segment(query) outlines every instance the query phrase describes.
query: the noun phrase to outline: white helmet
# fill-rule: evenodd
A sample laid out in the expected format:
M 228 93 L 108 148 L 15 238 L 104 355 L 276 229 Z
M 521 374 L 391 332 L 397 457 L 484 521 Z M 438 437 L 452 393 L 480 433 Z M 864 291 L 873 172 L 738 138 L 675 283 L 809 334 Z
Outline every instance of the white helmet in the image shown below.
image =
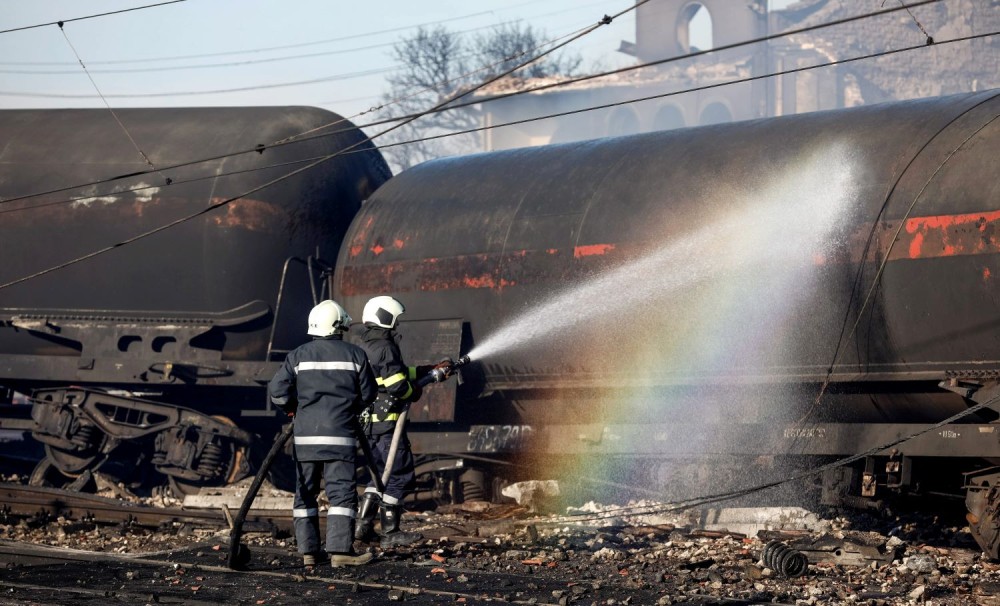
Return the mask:
M 339 331 L 348 330 L 352 319 L 343 307 L 331 300 L 324 300 L 317 305 L 309 312 L 307 334 L 316 337 L 328 337 Z
M 378 296 L 369 300 L 364 307 L 362 320 L 366 324 L 372 324 L 384 328 L 390 329 L 395 328 L 398 321 L 399 316 L 405 312 L 404 306 L 397 300 L 389 296 Z

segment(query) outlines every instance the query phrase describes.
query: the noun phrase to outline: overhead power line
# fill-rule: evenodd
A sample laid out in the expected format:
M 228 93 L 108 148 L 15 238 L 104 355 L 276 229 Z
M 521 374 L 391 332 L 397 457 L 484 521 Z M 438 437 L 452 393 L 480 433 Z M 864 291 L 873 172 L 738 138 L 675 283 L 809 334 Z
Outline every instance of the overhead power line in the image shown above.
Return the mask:
M 759 76 L 738 79 L 650 96 L 594 106 L 552 114 L 547 114 L 515 121 L 495 124 L 485 127 L 481 127 L 387 144 L 381 147 L 394 147 L 511 126 L 639 102 L 665 97 L 673 96 L 736 84 L 744 83 L 760 79 L 785 75 L 904 52 L 926 48 L 925 44 L 912 46 L 828 63 L 791 69 Z M 25 211 L 88 200 L 103 195 L 117 195 L 160 187 L 155 185 L 144 185 L 134 188 L 76 197 L 36 205 L 4 210 L 0 210 L 0 214 Z M 208 179 L 260 171 L 322 159 L 323 155 L 279 163 L 179 180 L 172 182 L 177 185 Z M 942 45 L 999 35 L 1000 31 L 990 32 L 937 42 L 936 45 Z M 227 157 L 232 154 L 224 154 L 217 157 L 169 167 L 173 168 Z M 332 132 L 323 135 L 297 140 L 301 141 L 330 136 Z M 13 199 L 0 201 L 0 204 L 18 201 Z M 128 177 L 139 176 L 147 173 L 139 172 Z M 335 131 L 341 133 L 354 128 Z M 342 153 L 357 153 L 356 150 Z
M 354 78 L 383 73 L 390 71 L 396 68 L 379 68 L 344 74 L 338 74 L 305 80 L 232 88 L 195 91 L 183 91 L 148 93 L 120 94 L 109 93 L 102 96 L 104 98 L 151 98 L 181 96 L 194 96 L 263 90 L 299 86 Z M 0 96 L 43 98 L 87 99 L 100 97 L 92 94 L 34 93 L 26 92 L 0 91 Z
M 242 193 L 161 226 L 76 258 L 0 285 L 1 290 L 79 263 L 161 232 L 213 211 L 251 194 L 292 177 L 360 147 L 419 118 L 421 114 L 382 131 L 374 135 L 358 141 L 341 150 Z M 446 99 L 429 109 L 427 113 L 434 111 L 514 72 L 541 59 L 578 39 L 591 33 L 602 26 L 612 23 L 614 19 L 638 8 L 651 0 L 638 0 L 635 4 L 613 16 L 604 15 L 596 24 L 582 30 L 565 41 L 512 67 L 504 72 L 491 77 L 474 87 Z
M 152 170 L 156 171 L 157 169 L 148 156 L 140 147 L 108 102 L 90 73 L 72 42 L 66 33 L 63 23 L 58 24 L 59 29 L 68 45 L 102 101 L 126 136 L 143 160 Z
M 33 25 L 0 30 L 0 34 L 21 31 L 55 25 L 61 26 L 65 23 L 91 19 L 135 11 L 179 3 L 187 0 L 170 0 L 170 1 L 136 7 L 114 11 L 73 18 Z
M 913 3 L 795 29 L 703 51 L 699 51 L 612 70 L 522 89 L 462 103 L 451 103 L 421 113 L 387 118 L 361 125 L 356 128 L 369 128 L 425 115 L 439 111 L 447 111 L 538 91 L 567 86 L 575 83 L 698 57 L 713 52 L 729 50 L 779 38 L 808 32 L 893 13 L 915 7 L 935 3 L 942 0 L 922 0 Z M 145 174 L 141 171 L 135 173 L 23 195 L 1 200 L 1 204 L 87 187 L 91 187 Z M 202 158 L 162 167 L 161 170 L 168 170 L 248 153 L 261 151 L 260 146 L 210 157 Z M 335 135 L 344 131 L 342 129 L 306 137 L 298 136 L 270 144 L 264 147 L 276 147 Z M 703 89 L 697 88 L 674 93 L 692 92 Z M 758 79 L 787 72 L 756 77 Z M 451 135 L 445 134 L 434 138 L 439 138 Z
M 388 144 L 381 147 L 392 147 L 472 133 L 583 113 L 625 105 L 718 88 L 735 84 L 751 82 L 768 78 L 809 71 L 822 68 L 845 64 L 928 48 L 927 44 L 916 45 L 872 53 L 847 59 L 837 60 L 765 74 L 694 87 L 685 89 L 597 105 L 502 123 L 425 137 L 413 140 Z M 996 36 L 1000 31 L 983 33 L 934 42 L 934 46 L 939 46 Z
M 135 64 L 253 54 L 328 44 L 356 39 L 368 39 L 381 34 L 397 32 L 492 14 L 496 11 L 489 10 L 445 19 L 353 35 L 294 44 L 209 53 L 133 59 L 90 61 L 91 65 L 112 65 Z M 392 46 L 395 42 L 379 43 L 379 44 L 291 56 L 210 64 L 203 64 L 112 70 L 91 70 L 97 73 L 117 73 L 172 70 L 245 65 L 346 53 Z M 71 62 L 44 62 L 0 61 L 0 66 L 14 66 L 59 67 L 75 65 Z M 527 17 L 530 20 L 577 11 L 584 8 L 607 4 L 606 0 L 603 1 Z M 461 30 L 455 33 L 464 34 L 519 23 L 525 19 L 514 19 L 483 26 Z M 63 74 L 68 72 L 62 71 L 34 71 L 0 70 L 0 73 L 33 74 Z M 526 2 L 504 8 L 507 10 L 536 2 Z
M 699 506 L 726 501 L 797 481 L 817 476 L 829 470 L 836 469 L 878 454 L 916 438 L 951 424 L 1000 402 L 1000 396 L 995 396 L 959 412 L 952 416 L 915 432 L 856 454 L 845 457 L 777 480 L 727 492 L 705 495 L 668 503 L 644 506 L 635 506 L 610 509 L 598 513 L 573 516 L 576 521 L 601 519 L 610 515 L 647 515 L 679 511 Z

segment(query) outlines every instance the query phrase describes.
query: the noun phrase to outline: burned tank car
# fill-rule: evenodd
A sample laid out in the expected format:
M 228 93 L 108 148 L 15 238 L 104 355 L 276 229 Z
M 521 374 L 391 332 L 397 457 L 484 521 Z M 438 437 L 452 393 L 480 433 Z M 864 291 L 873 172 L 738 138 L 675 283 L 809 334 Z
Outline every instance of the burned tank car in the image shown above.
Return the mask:
M 177 487 L 225 482 L 248 472 L 246 449 L 253 431 L 274 431 L 273 411 L 266 410 L 263 386 L 287 351 L 304 340 L 304 318 L 317 298 L 329 296 L 328 278 L 345 231 L 363 201 L 391 175 L 383 159 L 358 128 L 329 111 L 305 107 L 204 108 L 9 110 L 0 113 L 0 285 L 0 387 L 33 396 L 32 420 L 20 420 L 45 447 L 46 458 L 35 471 L 34 482 L 59 482 L 124 461 L 128 470 L 148 460 Z M 25 406 L 6 406 L 5 428 L 17 425 L 11 417 Z M 42 271 L 75 260 L 79 261 L 47 274 Z
M 443 351 L 419 351 L 422 344 L 461 343 L 461 353 L 470 353 L 477 373 L 458 389 L 457 404 L 415 411 L 448 426 L 416 425 L 412 435 L 417 451 L 477 457 L 527 453 L 540 461 L 595 455 L 601 460 L 716 454 L 858 455 L 877 448 L 851 469 L 828 473 L 826 498 L 848 497 L 855 491 L 877 501 L 889 491 L 937 490 L 961 493 L 960 471 L 973 471 L 1000 453 L 992 409 L 947 423 L 884 451 L 875 447 L 921 431 L 995 397 L 1000 359 L 1000 234 L 1000 100 L 997 90 L 975 93 L 437 160 L 407 170 L 382 187 L 355 218 L 336 266 L 335 294 L 353 311 L 373 294 L 392 294 L 406 303 L 403 330 L 413 358 L 429 360 Z M 683 482 L 667 466 L 650 465 L 646 487 Z M 971 500 L 1000 475 L 970 476 Z M 995 522 L 982 515 L 977 531 L 996 543 Z

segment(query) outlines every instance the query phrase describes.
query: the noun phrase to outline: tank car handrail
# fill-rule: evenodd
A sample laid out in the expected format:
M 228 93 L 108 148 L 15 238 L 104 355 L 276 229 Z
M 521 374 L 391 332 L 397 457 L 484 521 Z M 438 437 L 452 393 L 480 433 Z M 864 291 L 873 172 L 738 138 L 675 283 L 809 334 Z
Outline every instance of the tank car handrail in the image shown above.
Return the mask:
M 287 353 L 291 350 L 277 350 L 273 348 L 275 332 L 280 315 L 280 311 L 284 293 L 288 269 L 292 261 L 301 263 L 306 267 L 314 306 L 319 302 L 313 277 L 314 269 L 313 263 L 319 266 L 321 273 L 331 273 L 333 268 L 317 257 L 311 255 L 305 259 L 297 256 L 286 257 L 282 270 L 276 301 L 273 319 L 269 336 L 265 361 L 271 362 L 273 353 Z M 326 294 L 325 284 L 320 293 L 320 298 Z

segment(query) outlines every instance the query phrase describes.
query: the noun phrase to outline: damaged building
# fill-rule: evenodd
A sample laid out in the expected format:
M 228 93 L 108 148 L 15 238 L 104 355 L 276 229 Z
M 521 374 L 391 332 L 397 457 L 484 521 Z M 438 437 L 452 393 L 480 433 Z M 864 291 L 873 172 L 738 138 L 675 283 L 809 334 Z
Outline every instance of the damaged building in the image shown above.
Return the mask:
M 619 51 L 634 57 L 637 65 L 650 65 L 601 77 L 554 86 L 559 80 L 507 78 L 476 94 L 480 100 L 499 97 L 481 105 L 483 125 L 494 126 L 556 114 L 564 115 L 486 131 L 483 144 L 487 150 L 564 142 L 758 118 L 987 89 L 1000 86 L 996 67 L 1000 62 L 1000 39 L 995 36 L 961 39 L 1000 30 L 1000 0 L 948 0 L 887 12 L 899 6 L 877 2 L 861 3 L 838 0 L 803 0 L 779 10 L 769 10 L 764 1 L 734 2 L 730 0 L 652 0 L 636 8 L 635 41 L 622 41 Z M 521 89 L 535 92 L 503 97 Z M 810 31 L 777 36 L 813 27 Z

